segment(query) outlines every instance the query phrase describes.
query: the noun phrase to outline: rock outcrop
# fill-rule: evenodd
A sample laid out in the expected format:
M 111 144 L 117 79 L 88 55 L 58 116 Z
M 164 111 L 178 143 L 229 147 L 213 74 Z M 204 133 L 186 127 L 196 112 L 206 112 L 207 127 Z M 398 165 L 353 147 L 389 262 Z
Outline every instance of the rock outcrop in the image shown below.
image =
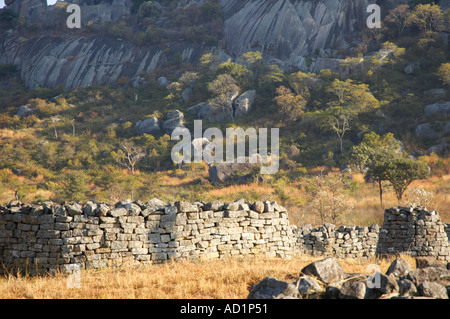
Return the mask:
M 369 1 L 362 0 L 310 1 L 305 0 L 273 1 L 259 0 L 255 1 L 247 0 L 219 0 L 224 12 L 224 34 L 225 50 L 235 58 L 248 51 L 261 50 L 267 59 L 288 65 L 302 68 L 306 67 L 306 56 L 311 56 L 317 51 L 323 50 L 324 57 L 332 57 L 336 55 L 335 48 L 351 48 L 353 39 L 357 41 L 360 32 L 365 25 L 367 15 L 366 11 Z
M 247 299 L 298 299 L 302 298 L 325 299 L 419 299 L 427 298 L 434 299 L 449 299 L 450 270 L 444 265 L 430 266 L 424 269 L 410 270 L 411 266 L 406 260 L 399 258 L 393 261 L 386 275 L 378 271 L 370 275 L 362 273 L 345 273 L 337 260 L 328 258 L 311 263 L 303 268 L 299 278 L 291 283 L 268 277 L 252 287 Z M 402 272 L 391 272 L 401 264 Z M 313 272 L 315 276 L 310 276 L 309 272 Z
M 143 120 L 139 120 L 135 125 L 135 135 L 139 136 L 145 134 L 155 135 L 160 134 L 161 130 L 158 119 L 154 117 L 153 117 Z
M 239 118 L 245 116 L 251 109 L 253 105 L 254 101 L 256 97 L 256 91 L 254 90 L 248 90 L 238 97 L 234 102 L 234 118 Z
M 166 55 L 161 47 L 149 47 L 145 51 L 130 43 L 106 37 L 44 36 L 26 39 L 22 38 L 14 31 L 8 31 L 5 45 L 8 49 L 4 54 L 0 55 L 0 63 L 9 63 L 17 65 L 24 83 L 30 88 L 45 87 L 53 88 L 62 84 L 68 89 L 80 87 L 85 87 L 95 84 L 103 85 L 114 84 L 120 78 L 125 76 L 131 79 L 141 72 L 152 72 L 155 68 L 163 66 L 170 57 Z M 186 57 L 185 62 L 195 62 L 201 55 L 201 48 L 193 44 L 179 43 L 173 45 L 173 50 L 182 54 Z
M 212 105 L 206 102 L 202 102 L 192 106 L 188 108 L 188 112 L 195 115 L 199 119 L 204 119 L 212 123 L 217 122 L 230 121 L 247 115 L 252 108 L 256 97 L 256 90 L 248 90 L 240 95 L 236 93 L 230 96 L 229 104 L 225 107 L 220 107 Z
M 184 114 L 178 110 L 173 111 L 167 114 L 167 118 L 163 125 L 163 131 L 169 135 L 171 135 L 175 130 L 187 128 L 184 125 Z
M 324 68 L 329 68 L 335 71 L 340 65 L 339 49 L 349 49 L 356 46 L 360 40 L 361 30 L 366 27 L 367 7 L 370 0 L 318 0 L 314 1 L 300 0 L 269 1 L 265 0 L 219 0 L 223 12 L 223 48 L 215 48 L 224 55 L 238 58 L 243 52 L 260 50 L 268 63 L 276 63 L 285 68 L 298 68 L 317 72 Z M 202 45 L 184 41 L 171 42 L 168 52 L 163 46 L 154 45 L 142 49 L 124 39 L 109 39 L 98 36 L 67 35 L 61 36 L 42 34 L 37 36 L 21 35 L 11 30 L 5 33 L 5 51 L 0 56 L 0 63 L 13 63 L 20 69 L 22 79 L 28 87 L 33 88 L 40 86 L 51 88 L 63 83 L 67 89 L 97 84 L 101 85 L 114 83 L 123 76 L 133 79 L 142 71 L 149 72 L 181 55 L 184 62 L 196 63 L 206 49 Z M 17 12 L 29 24 L 49 28 L 64 25 L 67 14 L 63 8 L 48 7 L 39 0 L 17 0 L 9 3 L 8 7 Z M 82 7 L 82 25 L 118 20 L 131 14 L 132 0 L 94 1 L 77 0 Z M 202 1 L 180 1 L 179 5 L 185 7 Z M 389 5 L 395 5 L 400 1 L 391 1 Z
M 220 163 L 213 165 L 209 168 L 209 173 L 210 179 L 213 184 L 221 184 L 230 182 L 245 183 L 253 180 L 252 172 L 253 168 L 262 165 L 262 160 L 260 154 L 255 154 L 251 156 L 243 158 L 239 158 L 233 163 Z

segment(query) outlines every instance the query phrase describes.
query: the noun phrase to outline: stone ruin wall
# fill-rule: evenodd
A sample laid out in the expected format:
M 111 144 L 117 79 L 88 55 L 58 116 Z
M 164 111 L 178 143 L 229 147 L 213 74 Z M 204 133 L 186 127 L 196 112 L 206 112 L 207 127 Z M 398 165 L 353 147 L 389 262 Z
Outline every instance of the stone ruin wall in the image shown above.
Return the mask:
M 215 202 L 207 203 L 176 202 L 167 204 L 154 198 L 147 203 L 123 201 L 111 206 L 104 203 L 87 202 L 83 206 L 77 203 L 57 204 L 50 202 L 33 205 L 23 204 L 16 202 L 0 208 L 0 263 L 4 269 L 26 269 L 30 274 L 57 270 L 68 270 L 75 265 L 84 268 L 100 268 L 161 263 L 170 260 L 209 259 L 233 256 L 264 255 L 274 257 L 288 258 L 300 253 L 311 254 L 317 256 L 335 256 L 339 258 L 364 258 L 382 254 L 405 252 L 418 256 L 433 256 L 439 259 L 450 261 L 450 248 L 448 243 L 449 225 L 441 222 L 437 212 L 403 207 L 385 210 L 385 220 L 383 226 L 374 225 L 369 227 L 324 225 L 317 228 L 290 225 L 287 210 L 275 202 L 248 202 L 241 200 L 230 203 Z
M 427 210 L 421 207 L 399 207 L 385 210 L 384 221 L 380 233 L 377 253 L 382 254 L 388 254 L 407 251 L 413 256 L 429 256 L 434 257 L 439 260 L 445 260 L 450 261 L 450 252 L 449 237 L 450 233 L 449 224 L 443 223 L 437 211 L 433 210 Z
M 295 243 L 291 226 L 285 209 L 275 203 L 268 202 L 253 204 L 247 203 L 243 200 L 231 203 L 212 202 L 207 204 L 180 202 L 166 204 L 158 200 L 153 200 L 146 204 L 135 202 L 121 202 L 111 207 L 107 205 L 90 202 L 83 206 L 76 204 L 60 205 L 52 203 L 44 203 L 40 205 L 20 205 L 0 208 L 0 262 L 9 268 L 26 268 L 31 272 L 47 271 L 58 268 L 63 269 L 70 265 L 78 265 L 82 268 L 99 268 L 112 267 L 127 264 L 147 264 L 160 263 L 172 259 L 176 260 L 202 258 L 219 258 L 236 255 L 264 254 L 270 256 L 288 257 L 292 254 Z

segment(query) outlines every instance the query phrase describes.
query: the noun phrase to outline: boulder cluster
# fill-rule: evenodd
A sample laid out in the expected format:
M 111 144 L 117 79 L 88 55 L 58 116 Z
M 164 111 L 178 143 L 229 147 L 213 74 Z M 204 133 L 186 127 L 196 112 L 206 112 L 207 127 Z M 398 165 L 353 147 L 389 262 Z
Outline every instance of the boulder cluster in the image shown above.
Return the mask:
M 372 274 L 352 273 L 346 273 L 335 257 L 330 257 L 309 264 L 301 270 L 299 278 L 291 283 L 268 277 L 252 287 L 247 299 L 449 299 L 450 287 L 450 263 L 445 264 L 429 257 L 416 257 L 416 269 L 412 269 L 409 262 L 401 258 L 394 259 L 385 274 L 378 271 L 372 272 L 380 268 L 378 266 L 368 267 Z

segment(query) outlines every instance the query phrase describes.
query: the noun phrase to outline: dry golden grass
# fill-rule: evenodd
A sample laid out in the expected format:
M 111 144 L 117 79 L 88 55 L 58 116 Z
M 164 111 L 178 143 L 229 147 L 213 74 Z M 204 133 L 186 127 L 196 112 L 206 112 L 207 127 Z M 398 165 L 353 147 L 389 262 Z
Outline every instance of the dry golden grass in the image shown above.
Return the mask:
M 15 299 L 31 298 L 38 299 L 185 299 L 245 299 L 252 286 L 266 277 L 270 277 L 291 282 L 298 278 L 299 273 L 304 266 L 323 257 L 299 256 L 289 260 L 263 257 L 244 257 L 205 261 L 182 261 L 150 266 L 138 269 L 129 268 L 102 270 L 82 270 L 80 277 L 81 288 L 67 288 L 67 276 L 60 274 L 38 277 L 8 276 L 0 278 L 0 298 Z M 368 265 L 377 264 L 384 273 L 395 257 L 386 259 L 372 258 L 368 260 L 356 259 L 339 260 L 345 272 L 369 274 Z M 413 258 L 408 256 L 402 256 L 414 268 L 415 264 Z

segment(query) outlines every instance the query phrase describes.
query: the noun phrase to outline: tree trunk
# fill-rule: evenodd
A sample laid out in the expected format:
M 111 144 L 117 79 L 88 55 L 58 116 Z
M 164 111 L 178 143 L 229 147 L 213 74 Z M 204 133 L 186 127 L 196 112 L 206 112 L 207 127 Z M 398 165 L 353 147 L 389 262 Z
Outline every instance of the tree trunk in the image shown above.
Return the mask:
M 379 185 L 379 189 L 380 199 L 380 205 L 382 209 L 383 207 L 383 194 L 382 181 L 380 180 L 378 181 Z

